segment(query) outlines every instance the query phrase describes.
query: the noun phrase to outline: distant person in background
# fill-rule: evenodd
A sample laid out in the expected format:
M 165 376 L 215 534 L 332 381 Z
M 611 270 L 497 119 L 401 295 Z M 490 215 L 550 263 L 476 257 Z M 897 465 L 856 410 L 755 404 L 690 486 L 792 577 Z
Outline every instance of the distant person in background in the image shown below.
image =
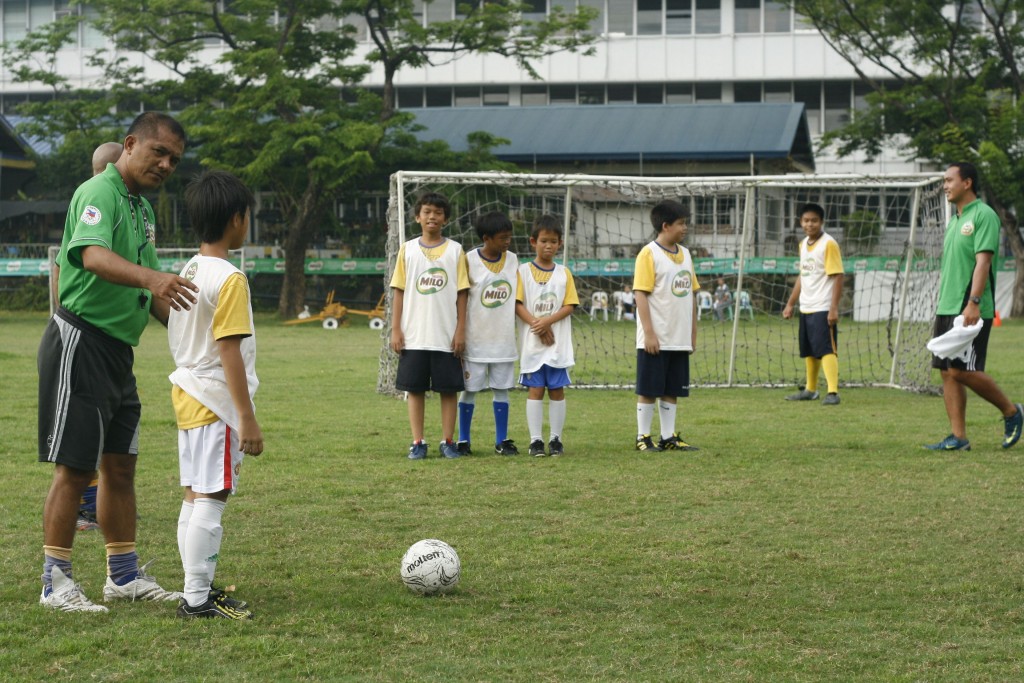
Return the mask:
M 622 319 L 629 321 L 635 321 L 635 297 L 631 283 L 623 286 L 622 307 Z
M 944 175 L 944 188 L 947 199 L 957 209 L 946 227 L 940 271 L 939 294 L 933 336 L 938 337 L 950 330 L 958 316 L 963 316 L 963 327 L 975 325 L 980 318 L 984 325 L 973 341 L 966 361 L 933 357 L 932 367 L 940 370 L 943 384 L 943 397 L 952 433 L 939 442 L 925 446 L 931 450 L 971 450 L 966 434 L 966 387 L 998 409 L 1004 420 L 1003 448 L 1009 448 L 1019 440 L 1024 422 L 1024 406 L 1012 403 L 990 376 L 984 372 L 988 342 L 995 311 L 992 260 L 998 248 L 1001 223 L 997 213 L 978 198 L 979 180 L 975 165 L 965 162 L 949 164 Z
M 719 277 L 717 281 L 717 286 L 714 292 L 714 302 L 713 307 L 715 318 L 719 321 L 724 321 L 727 313 L 732 304 L 732 299 L 731 292 L 723 277 Z
M 81 498 L 78 517 L 76 524 L 77 531 L 85 531 L 94 530 L 99 528 L 96 515 L 96 499 L 98 487 L 98 472 L 96 472 Z M 93 176 L 101 174 L 109 163 L 116 163 L 123 150 L 123 144 L 116 142 L 101 143 L 95 150 L 92 159 L 92 166 Z M 55 309 L 60 305 L 58 284 L 60 269 L 56 262 L 52 268 L 51 285 L 51 294 Z

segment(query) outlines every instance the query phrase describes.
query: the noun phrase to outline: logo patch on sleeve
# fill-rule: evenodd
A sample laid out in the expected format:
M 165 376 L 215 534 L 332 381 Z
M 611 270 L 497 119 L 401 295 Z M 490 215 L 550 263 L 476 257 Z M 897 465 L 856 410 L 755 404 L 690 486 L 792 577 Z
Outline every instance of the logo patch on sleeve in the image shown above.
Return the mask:
M 98 208 L 91 205 L 86 206 L 80 219 L 84 223 L 88 225 L 95 225 L 99 223 L 102 217 L 102 215 Z

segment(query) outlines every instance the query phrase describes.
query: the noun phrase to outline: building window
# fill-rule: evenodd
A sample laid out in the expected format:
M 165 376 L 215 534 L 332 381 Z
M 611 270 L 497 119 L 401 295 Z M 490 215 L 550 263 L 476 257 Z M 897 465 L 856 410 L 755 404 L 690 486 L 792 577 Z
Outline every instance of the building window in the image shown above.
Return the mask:
M 509 90 L 508 86 L 484 86 L 483 91 L 483 106 L 509 106 Z
M 699 34 L 717 34 L 721 32 L 721 0 L 694 0 L 695 4 L 695 32 Z
M 597 35 L 602 35 L 605 31 L 605 5 L 604 0 L 577 0 L 580 7 L 588 7 L 597 10 L 597 16 L 591 21 L 590 28 L 590 33 Z
M 579 86 L 579 103 L 583 105 L 600 105 L 605 103 L 605 94 L 603 85 L 583 85 Z
M 415 3 L 421 7 L 425 4 L 425 16 L 427 24 L 438 22 L 443 22 L 452 21 L 454 13 L 454 8 L 455 4 L 454 0 L 434 0 L 430 3 Z
M 734 102 L 762 102 L 761 87 L 760 82 L 736 82 L 734 85 Z
M 426 103 L 426 107 L 452 107 L 452 89 L 449 87 L 428 87 L 425 89 Z
M 549 100 L 550 104 L 555 105 L 576 104 L 576 86 L 570 85 L 551 85 L 549 88 Z
M 764 33 L 786 33 L 791 31 L 792 23 L 791 9 L 784 3 L 773 0 L 765 0 L 764 7 Z
M 693 17 L 692 0 L 666 0 L 666 34 L 673 35 L 690 35 L 693 31 Z
M 662 35 L 662 0 L 636 0 L 637 6 L 637 35 Z
M 734 21 L 735 33 L 761 33 L 761 23 L 760 19 L 761 9 L 761 0 L 735 0 Z
M 537 22 L 542 21 L 546 18 L 547 12 L 547 0 L 522 0 L 526 8 L 522 15 L 524 19 Z
M 520 102 L 522 106 L 542 106 L 548 104 L 548 95 L 547 86 L 543 85 L 522 85 L 520 92 Z
M 610 104 L 618 104 L 627 103 L 632 104 L 634 101 L 634 88 L 632 84 L 609 84 L 606 86 L 607 92 L 607 102 Z
M 838 129 L 848 124 L 850 120 L 852 83 L 848 81 L 826 82 L 824 86 L 825 113 L 824 118 L 824 131 L 827 132 Z
M 854 81 L 853 103 L 854 115 L 859 111 L 866 111 L 869 107 L 867 99 L 867 95 L 873 91 L 869 85 L 861 81 Z
M 636 102 L 639 104 L 660 104 L 664 103 L 664 87 L 660 84 L 636 84 Z
M 617 2 L 610 0 L 608 7 L 608 33 L 612 35 L 618 34 L 623 35 L 631 35 L 634 33 L 633 28 L 633 8 L 634 6 L 632 2 Z
M 721 83 L 699 83 L 695 85 L 695 101 L 698 103 L 713 103 L 722 101 L 722 88 Z
M 665 104 L 690 104 L 694 102 L 693 93 L 693 85 L 689 83 L 668 83 L 665 87 Z
M 419 108 L 423 108 L 423 88 L 419 87 L 403 87 L 397 89 L 397 104 L 400 109 Z
M 794 102 L 805 104 L 805 112 L 809 131 L 812 136 L 821 133 L 821 84 L 818 80 L 811 82 L 798 82 L 794 84 Z
M 454 102 L 456 107 L 480 106 L 482 103 L 480 86 L 457 86 L 454 90 Z
M 764 94 L 763 101 L 767 103 L 793 103 L 792 84 L 789 82 L 766 82 L 764 85 Z
M 27 8 L 25 2 L 7 2 L 0 5 L 3 12 L 3 32 L 0 38 L 9 42 L 23 39 L 28 34 L 28 17 Z

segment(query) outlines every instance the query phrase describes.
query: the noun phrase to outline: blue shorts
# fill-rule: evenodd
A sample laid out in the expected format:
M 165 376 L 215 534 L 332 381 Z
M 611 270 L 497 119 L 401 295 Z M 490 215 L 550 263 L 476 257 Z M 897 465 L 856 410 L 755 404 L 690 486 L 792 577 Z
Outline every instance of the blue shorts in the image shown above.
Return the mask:
M 804 358 L 808 357 L 821 358 L 827 355 L 837 354 L 838 326 L 828 324 L 828 311 L 800 314 L 799 325 L 799 341 L 800 357 Z
M 657 354 L 651 354 L 643 349 L 637 349 L 637 379 L 635 393 L 641 397 L 658 398 L 663 396 L 674 397 L 689 397 L 689 351 L 661 351 Z
M 520 384 L 527 387 L 539 387 L 551 389 L 556 389 L 571 385 L 567 368 L 552 368 L 547 365 L 542 365 L 540 369 L 531 373 L 525 373 L 520 375 Z

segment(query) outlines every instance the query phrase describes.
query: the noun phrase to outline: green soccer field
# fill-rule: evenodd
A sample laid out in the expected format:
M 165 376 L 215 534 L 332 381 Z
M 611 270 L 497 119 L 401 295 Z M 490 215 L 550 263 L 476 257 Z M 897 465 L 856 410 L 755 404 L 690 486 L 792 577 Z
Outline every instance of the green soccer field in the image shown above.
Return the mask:
M 169 604 L 116 604 L 108 614 L 59 614 L 40 608 L 41 512 L 52 468 L 36 462 L 36 347 L 46 321 L 44 315 L 0 313 L 1 454 L 6 482 L 0 501 L 0 672 L 4 681 L 778 681 L 1003 681 L 1024 679 L 1024 535 L 1022 529 L 1024 444 L 1001 450 L 1002 422 L 994 409 L 972 395 L 968 407 L 969 453 L 935 454 L 920 447 L 948 433 L 942 398 L 887 389 L 843 389 L 841 407 L 785 402 L 791 389 L 698 389 L 680 404 L 680 430 L 701 452 L 640 454 L 633 451 L 636 399 L 627 391 L 569 391 L 565 458 L 477 456 L 450 461 L 438 459 L 439 401 L 427 400 L 428 461 L 407 461 L 409 431 L 404 402 L 375 394 L 379 333 L 357 326 L 328 333 L 315 325 L 286 327 L 269 317 L 257 320 L 261 387 L 256 399 L 267 451 L 243 466 L 239 493 L 229 502 L 217 582 L 236 585 L 258 616 L 251 622 L 180 622 Z M 138 482 L 140 559 L 160 558 L 151 569 L 165 588 L 178 589 L 183 579 L 174 535 L 178 509 L 176 437 L 166 376 L 172 369 L 162 329 L 154 324 L 143 337 L 136 364 L 144 406 Z M 399 581 L 399 561 L 410 543 L 436 537 L 454 545 L 462 558 L 462 581 L 453 593 L 439 598 L 415 597 Z M 988 369 L 1017 402 L 1024 399 L 1024 324 L 1010 322 L 993 331 Z M 80 533 L 75 544 L 75 576 L 91 599 L 100 600 L 105 571 L 102 535 Z M 510 435 L 526 450 L 524 393 L 513 392 Z M 487 397 L 480 397 L 473 436 L 481 453 L 493 427 Z

